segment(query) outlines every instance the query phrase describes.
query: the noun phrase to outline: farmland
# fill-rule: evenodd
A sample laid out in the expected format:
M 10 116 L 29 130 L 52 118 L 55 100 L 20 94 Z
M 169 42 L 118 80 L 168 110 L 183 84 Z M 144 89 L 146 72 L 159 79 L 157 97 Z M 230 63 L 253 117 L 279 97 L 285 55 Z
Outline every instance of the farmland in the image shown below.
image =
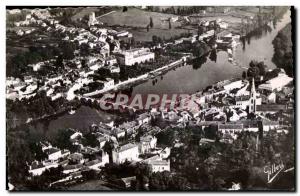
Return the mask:
M 168 19 L 176 16 L 177 15 L 159 13 L 155 12 L 150 12 L 135 8 L 129 8 L 125 13 L 121 10 L 117 10 L 116 12 L 109 14 L 98 19 L 100 21 L 108 25 L 113 26 L 126 26 L 128 31 L 132 32 L 136 41 L 151 41 L 153 35 L 159 36 L 162 38 L 170 39 L 173 36 L 179 35 L 183 33 L 188 33 L 189 29 L 177 28 L 182 26 L 180 22 L 171 22 L 172 30 L 169 29 L 169 24 Z M 150 28 L 148 33 L 146 28 L 150 21 L 150 16 L 153 21 L 153 28 Z

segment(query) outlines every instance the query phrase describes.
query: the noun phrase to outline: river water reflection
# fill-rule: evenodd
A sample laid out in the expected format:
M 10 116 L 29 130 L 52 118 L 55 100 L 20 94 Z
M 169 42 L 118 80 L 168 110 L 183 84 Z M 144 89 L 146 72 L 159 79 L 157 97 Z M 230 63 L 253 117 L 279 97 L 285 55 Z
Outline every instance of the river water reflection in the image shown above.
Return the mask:
M 241 77 L 242 73 L 249 64 L 251 60 L 264 61 L 265 63 L 270 69 L 275 68 L 272 58 L 274 53 L 274 49 L 272 43 L 279 30 L 280 30 L 291 21 L 290 14 L 290 10 L 283 15 L 283 18 L 274 25 L 271 21 L 269 26 L 254 33 L 239 44 L 233 52 L 233 57 L 238 65 L 235 65 L 228 61 L 228 55 L 226 51 L 218 51 L 216 57 L 217 58 L 209 58 L 211 55 L 201 58 L 201 62 L 192 66 L 188 65 L 178 68 L 174 71 L 170 71 L 163 76 L 163 78 L 157 77 L 157 81 L 155 84 L 150 80 L 133 88 L 132 94 L 142 93 L 141 94 L 155 93 L 159 94 L 166 93 L 192 93 L 202 89 L 218 81 L 236 77 Z

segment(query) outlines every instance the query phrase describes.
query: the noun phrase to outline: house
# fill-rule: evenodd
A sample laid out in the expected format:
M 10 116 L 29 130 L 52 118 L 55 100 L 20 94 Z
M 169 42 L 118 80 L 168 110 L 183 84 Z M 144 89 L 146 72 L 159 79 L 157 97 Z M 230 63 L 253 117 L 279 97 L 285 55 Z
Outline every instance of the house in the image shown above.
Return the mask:
M 110 72 L 111 73 L 120 73 L 120 67 L 118 66 L 112 65 L 108 65 L 110 66 L 105 66 L 104 69 L 108 69 Z
M 112 151 L 112 155 L 113 161 L 114 163 L 119 164 L 123 163 L 127 160 L 128 161 L 137 161 L 138 159 L 139 153 L 138 149 L 138 145 L 131 143 L 124 145 L 119 147 L 116 149 Z
M 72 161 L 74 163 L 79 164 L 83 164 L 84 163 L 84 159 L 82 154 L 80 153 L 76 153 L 78 152 L 71 154 L 70 153 L 69 160 Z
M 61 156 L 64 157 L 68 157 L 66 156 L 70 155 L 70 151 L 67 149 L 63 149 L 61 152 Z
M 224 124 L 218 124 L 218 132 L 222 133 L 223 135 L 228 134 L 232 135 L 232 137 L 236 139 L 237 137 L 236 138 L 236 133 L 239 133 L 243 131 L 243 124 L 237 124 L 228 123 Z
M 82 137 L 82 133 L 78 131 L 73 131 L 72 135 L 70 137 L 71 140 L 75 139 L 79 137 Z
M 179 118 L 178 122 L 186 122 L 192 119 L 192 116 L 186 111 L 182 111 L 180 114 L 180 120 Z
M 240 110 L 237 110 L 236 114 L 239 115 L 239 118 L 243 118 L 247 117 L 247 112 L 243 110 L 239 109 Z
M 35 64 L 30 64 L 27 66 L 32 67 L 33 71 L 37 71 L 41 69 L 45 64 L 45 62 L 39 62 Z
M 106 79 L 101 81 L 99 80 L 96 81 L 99 82 L 103 84 L 104 88 L 105 89 L 106 89 L 110 88 L 114 86 L 114 79 L 110 78 L 104 78 Z
M 42 173 L 46 171 L 46 169 L 54 168 L 58 167 L 59 164 L 58 163 L 54 163 L 50 161 L 46 162 L 43 162 L 47 164 L 44 164 L 38 161 L 33 161 L 31 165 L 29 166 L 29 170 L 28 172 L 34 176 L 40 176 Z
M 122 129 L 126 131 L 128 135 L 135 134 L 138 127 L 138 125 L 136 121 L 131 121 L 127 122 L 122 123 L 124 124 L 119 125 L 119 129 Z
M 156 148 L 157 140 L 158 139 L 154 136 L 150 135 L 146 136 L 140 138 L 139 149 L 139 153 L 143 154 L 146 153 L 150 152 L 150 150 Z
M 35 161 L 29 166 L 29 171 L 28 171 L 31 175 L 36 176 L 40 176 L 45 170 L 46 172 L 46 168 L 41 162 Z
M 24 76 L 24 81 L 25 83 L 29 83 L 33 82 L 33 77 L 31 76 Z
M 217 39 L 219 40 L 223 40 L 226 41 L 224 40 L 228 41 L 232 39 L 232 33 L 226 30 L 222 31 L 221 32 L 217 34 Z
M 103 148 L 103 147 L 107 141 L 107 137 L 106 139 L 104 136 L 100 136 L 96 139 L 99 141 L 99 147 L 102 148 Z
M 180 119 L 178 115 L 175 111 L 172 110 L 168 112 L 166 111 L 162 111 L 161 113 L 162 117 L 164 120 L 173 121 L 178 121 Z
M 241 118 L 240 117 L 235 110 L 231 110 L 232 114 L 233 115 L 229 117 L 229 120 L 232 122 L 237 121 Z
M 83 165 L 84 164 L 78 164 L 76 165 L 67 165 L 63 167 L 63 172 L 64 174 L 68 174 L 71 173 L 76 172 L 82 169 Z
M 218 25 L 219 25 L 221 29 L 227 29 L 229 25 L 229 24 L 223 21 L 219 22 Z
M 105 64 L 108 65 L 112 65 L 117 64 L 117 60 L 115 56 L 111 55 L 112 56 L 108 56 L 105 60 Z
M 151 121 L 151 115 L 147 113 L 143 113 L 139 115 L 137 119 L 138 125 L 147 124 Z
M 132 184 L 136 181 L 136 176 L 130 176 L 132 177 L 128 177 L 122 178 L 120 179 L 118 184 L 123 187 L 126 188 L 130 188 Z
M 162 159 L 166 159 L 170 156 L 171 150 L 171 148 L 169 147 L 167 147 L 163 149 L 159 154 Z
M 52 101 L 56 100 L 64 96 L 63 95 L 62 93 L 56 93 L 58 94 L 54 94 L 50 95 Z
M 213 12 L 222 13 L 226 13 L 230 12 L 232 8 L 227 6 L 214 6 L 212 9 L 215 11 Z
M 48 149 L 52 148 L 52 146 L 50 142 L 44 141 L 46 142 L 40 142 L 41 147 L 43 152 Z
M 237 121 L 234 123 L 241 124 L 243 125 L 243 131 L 256 132 L 260 131 L 259 130 L 259 121 L 255 120 L 239 120 L 241 121 Z
M 44 151 L 47 155 L 49 160 L 55 161 L 62 157 L 61 150 L 57 148 L 52 147 L 52 148 L 47 149 Z
M 202 138 L 199 140 L 199 144 L 200 146 L 206 144 L 211 144 L 215 142 L 215 140 L 210 139 L 206 138 Z
M 135 64 L 138 64 L 154 60 L 155 56 L 155 55 L 152 51 L 151 53 L 149 48 L 136 48 L 134 49 L 127 50 L 120 52 L 116 53 L 115 55 L 119 63 L 123 65 L 131 66 Z
M 276 93 L 274 92 L 268 92 L 262 95 L 262 102 L 269 104 L 273 104 L 276 103 Z
M 112 130 L 112 134 L 117 138 L 124 138 L 126 134 L 126 130 L 118 128 L 113 128 Z
M 278 121 L 273 121 L 265 119 L 262 120 L 263 131 L 268 132 L 268 131 L 278 129 L 280 126 Z
M 20 36 L 24 35 L 24 31 L 20 29 L 17 31 L 16 30 L 16 34 Z
M 96 62 L 92 64 L 90 64 L 89 69 L 93 71 L 96 71 L 100 68 L 104 66 L 104 64 L 100 62 Z
M 157 172 L 170 171 L 170 160 L 151 160 L 146 163 L 150 166 L 151 173 L 152 172 Z
M 200 35 L 198 39 L 199 39 L 199 41 L 209 38 L 214 36 L 215 31 L 214 30 L 210 30 L 204 33 L 205 34 Z

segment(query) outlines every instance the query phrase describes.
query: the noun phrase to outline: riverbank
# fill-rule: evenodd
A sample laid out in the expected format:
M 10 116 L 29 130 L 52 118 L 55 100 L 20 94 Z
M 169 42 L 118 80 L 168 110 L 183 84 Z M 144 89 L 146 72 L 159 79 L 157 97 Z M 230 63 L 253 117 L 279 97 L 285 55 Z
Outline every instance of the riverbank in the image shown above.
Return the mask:
M 163 72 L 167 71 L 181 64 L 186 62 L 188 58 L 191 58 L 191 55 L 187 55 L 185 56 L 180 58 L 180 59 L 169 64 L 152 71 L 135 78 L 131 78 L 125 81 L 119 83 L 111 87 L 99 90 L 89 93 L 83 94 L 83 97 L 89 97 L 104 93 L 108 92 L 115 91 L 119 90 L 125 87 L 128 88 L 128 87 L 140 82 L 148 80 L 159 75 Z
M 292 33 L 292 27 L 291 23 L 288 23 L 283 29 L 279 31 L 272 43 L 274 47 L 274 54 L 272 60 L 278 68 L 283 68 L 289 76 L 293 76 L 294 75 L 293 56 L 293 52 Z

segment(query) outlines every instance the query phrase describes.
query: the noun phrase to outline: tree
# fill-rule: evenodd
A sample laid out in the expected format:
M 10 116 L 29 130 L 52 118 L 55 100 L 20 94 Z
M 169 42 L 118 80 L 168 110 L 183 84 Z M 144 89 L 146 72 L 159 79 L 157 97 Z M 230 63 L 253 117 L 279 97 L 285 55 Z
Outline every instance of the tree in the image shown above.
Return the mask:
M 74 57 L 74 52 L 76 48 L 76 46 L 74 42 L 63 42 L 59 44 L 59 46 L 61 49 L 63 56 L 63 58 L 69 60 L 74 58 L 75 56 Z
M 242 76 L 243 80 L 244 79 L 248 76 L 247 75 L 246 71 L 243 71 Z
M 150 23 L 149 24 L 150 28 L 153 28 L 154 26 L 152 17 L 150 17 Z
M 266 67 L 268 66 L 265 65 L 263 61 L 260 62 L 256 64 L 258 65 L 255 66 L 257 66 L 259 70 L 259 74 L 263 76 L 266 74 Z
M 63 68 L 63 57 L 64 56 L 60 55 L 56 58 L 55 64 L 54 64 L 57 68 L 61 67 L 59 68 Z
M 128 9 L 125 5 L 123 8 L 123 12 L 127 12 Z
M 86 43 L 82 43 L 80 46 L 80 52 L 82 56 L 88 56 L 89 54 L 89 45 Z
M 113 160 L 112 159 L 112 152 L 114 149 L 114 142 L 111 140 L 108 141 L 104 144 L 103 149 L 106 153 L 108 153 L 109 157 L 109 161 L 111 164 Z
M 86 170 L 88 171 L 84 171 L 83 170 L 82 175 L 85 179 L 90 180 L 97 179 L 97 174 L 95 170 Z
M 100 145 L 99 142 L 94 134 L 90 133 L 86 133 L 88 134 L 85 134 L 83 139 L 82 141 L 83 145 L 94 147 L 96 147 Z
M 256 78 L 259 74 L 259 70 L 258 67 L 255 66 L 253 67 L 248 68 L 247 75 L 248 77 L 252 78 L 252 77 Z

